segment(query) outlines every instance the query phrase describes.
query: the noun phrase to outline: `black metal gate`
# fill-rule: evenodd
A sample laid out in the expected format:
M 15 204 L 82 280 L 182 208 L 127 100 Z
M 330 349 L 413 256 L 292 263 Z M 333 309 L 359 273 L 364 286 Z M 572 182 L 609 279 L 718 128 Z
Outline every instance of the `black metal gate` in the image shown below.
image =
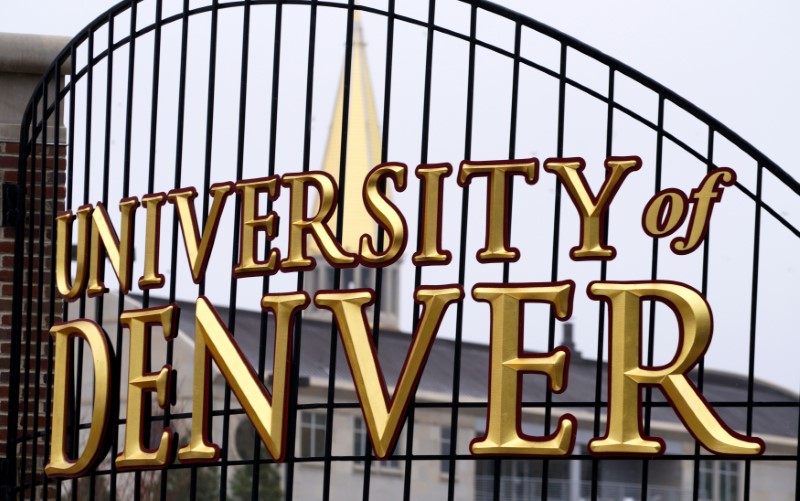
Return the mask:
M 800 184 L 735 133 L 676 94 L 620 62 L 534 20 L 485 1 L 430 0 L 426 2 L 279 0 L 123 1 L 79 33 L 55 61 L 35 93 L 22 122 L 14 288 L 12 373 L 8 427 L 9 468 L 4 479 L 15 497 L 90 499 L 97 497 L 163 499 L 170 497 L 259 499 L 267 495 L 301 498 L 307 482 L 318 483 L 317 498 L 384 496 L 383 486 L 406 500 L 420 495 L 422 471 L 435 470 L 439 489 L 449 499 L 566 499 L 570 492 L 589 498 L 731 499 L 758 495 L 752 484 L 762 461 L 790 471 L 792 488 L 800 481 L 797 451 L 800 377 L 788 366 L 782 389 L 769 398 L 760 371 L 772 363 L 769 353 L 794 333 L 796 304 L 785 283 L 774 285 L 784 272 L 775 253 L 791 254 L 798 242 L 800 223 L 792 215 Z M 611 155 L 641 155 L 646 169 L 639 189 L 646 198 L 676 184 L 687 191 L 717 166 L 733 166 L 739 179 L 726 195 L 737 228 L 713 228 L 688 264 L 675 262 L 667 242 L 648 236 L 637 254 L 580 267 L 564 258 L 577 236 L 573 211 L 553 175 L 542 205 L 532 205 L 521 183 L 512 187 L 510 236 L 523 241 L 535 219 L 537 237 L 523 246 L 538 259 L 480 269 L 471 259 L 482 237 L 468 222 L 482 220 L 486 202 L 469 187 L 450 194 L 445 211 L 461 221 L 452 238 L 453 263 L 447 272 L 398 263 L 391 268 L 409 291 L 421 284 L 544 281 L 580 276 L 580 280 L 618 279 L 641 263 L 641 280 L 668 279 L 673 271 L 712 300 L 737 304 L 718 316 L 721 326 L 739 326 L 740 377 L 730 377 L 730 391 L 708 399 L 724 415 L 740 420 L 745 434 L 765 433 L 761 418 L 778 415 L 785 429 L 773 430 L 778 444 L 760 458 L 720 458 L 678 447 L 659 459 L 595 458 L 579 447 L 568 459 L 524 463 L 515 458 L 477 459 L 464 448 L 471 421 L 485 413 L 486 400 L 467 393 L 471 368 L 462 364 L 478 323 L 462 302 L 455 306 L 439 347 L 449 352 L 448 391 L 412 400 L 401 442 L 388 461 L 375 461 L 365 438 L 353 447 L 337 445 L 339 423 L 358 423 L 358 401 L 336 386 L 342 353 L 334 325 L 329 325 L 328 374 L 307 374 L 303 352 L 311 349 L 308 319 L 296 321 L 286 462 L 279 467 L 252 467 L 273 464 L 256 444 L 249 457 L 228 456 L 238 439 L 233 420 L 243 417 L 224 384 L 211 412 L 223 453 L 219 463 L 189 467 L 176 462 L 164 471 L 118 472 L 114 464 L 126 415 L 117 407 L 111 410 L 109 456 L 86 479 L 48 479 L 42 474 L 51 436 L 53 344 L 48 332 L 53 323 L 88 316 L 103 324 L 126 308 L 127 295 L 105 295 L 67 305 L 57 296 L 54 275 L 56 214 L 101 200 L 115 219 L 117 200 L 196 184 L 204 224 L 210 201 L 207 187 L 216 182 L 319 169 L 338 77 L 343 74 L 341 121 L 339 186 L 345 185 L 354 47 L 366 42 L 380 117 L 380 162 L 401 161 L 411 166 L 446 161 L 584 156 L 593 186 L 603 182 L 602 160 Z M 191 318 L 191 299 L 203 294 L 216 299 L 228 325 L 241 325 L 257 306 L 243 291 L 303 290 L 307 272 L 241 282 L 234 278 L 193 284 L 182 261 L 177 220 L 163 213 L 166 287 L 133 294 L 142 307 L 178 302 Z M 587 357 L 572 361 L 588 365 L 587 400 L 564 399 L 541 389 L 541 398 L 523 400 L 523 408 L 541 416 L 541 428 L 549 433 L 565 407 L 584 413 L 587 434 L 601 436 L 606 406 L 607 311 L 601 302 L 580 309 L 577 339 Z M 73 342 L 76 365 L 68 429 L 74 455 L 91 423 L 81 411 L 91 387 L 83 380 L 84 342 Z M 153 435 L 167 425 L 188 427 L 188 410 L 155 407 L 146 417 Z M 647 364 L 658 365 L 661 324 L 654 305 L 647 315 Z M 265 318 L 254 324 L 259 376 L 269 378 L 264 356 L 271 337 Z M 689 472 L 683 490 L 660 489 L 660 463 Z M 107 331 L 116 348 L 113 383 L 125 386 L 123 329 Z M 232 248 L 217 244 L 215 266 L 236 265 L 240 228 L 232 223 Z M 668 404 L 646 390 L 642 398 L 646 431 Z M 435 450 L 422 448 L 414 430 L 433 420 L 441 424 Z M 606 239 L 619 239 L 628 211 L 612 209 L 605 224 Z M 399 327 L 410 330 L 420 313 L 408 293 Z M 561 343 L 552 317 L 537 348 L 550 350 Z M 336 464 L 351 464 L 360 490 L 344 489 Z M 615 484 L 609 463 L 634 472 L 638 481 Z M 569 491 L 563 473 L 579 463 L 580 490 Z M 411 224 L 422 200 L 397 197 Z M 333 289 L 348 287 L 349 279 L 337 268 L 329 282 Z M 388 271 L 379 268 L 368 278 L 379 291 Z M 376 338 L 382 336 L 380 295 L 373 320 Z M 173 362 L 174 348 L 170 343 L 154 366 Z M 701 391 L 708 376 L 701 362 L 696 377 Z M 745 278 L 731 286 L 731 273 Z

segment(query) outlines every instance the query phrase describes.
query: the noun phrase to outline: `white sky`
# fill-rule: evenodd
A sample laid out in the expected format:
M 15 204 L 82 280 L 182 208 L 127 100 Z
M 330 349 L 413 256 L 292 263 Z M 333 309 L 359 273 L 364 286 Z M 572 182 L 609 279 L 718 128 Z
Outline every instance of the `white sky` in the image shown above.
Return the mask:
M 800 3 L 787 1 L 755 2 L 713 0 L 703 2 L 680 0 L 655 7 L 653 3 L 616 0 L 605 1 L 535 2 L 519 0 L 506 0 L 501 3 L 563 31 L 646 74 L 710 113 L 774 160 L 792 175 L 800 179 L 800 164 L 793 149 L 800 136 L 800 57 L 800 32 L 794 25 L 800 17 Z M 22 2 L 3 1 L 0 31 L 9 32 L 54 34 L 71 36 L 114 3 L 100 0 L 71 1 L 55 0 L 29 0 Z M 775 368 L 764 348 L 760 348 L 766 366 L 758 375 L 796 389 L 798 382 L 781 381 L 782 360 L 776 359 Z M 709 356 L 714 366 L 742 371 L 741 356 L 728 363 L 725 349 Z M 776 285 L 778 294 L 788 295 L 794 287 L 784 281 Z M 536 152 L 542 160 L 554 152 Z M 571 241 L 575 236 L 568 232 L 566 238 Z M 580 286 L 575 296 L 584 294 Z M 591 359 L 593 350 L 585 349 Z M 461 158 L 447 158 L 454 163 Z
M 533 2 L 529 0 L 504 0 L 497 3 L 526 14 L 587 43 L 631 66 L 665 85 L 711 114 L 754 145 L 796 177 L 800 177 L 800 164 L 794 150 L 794 143 L 800 136 L 800 66 L 798 55 L 800 36 L 796 23 L 800 16 L 800 3 L 789 0 L 758 2 L 738 0 L 677 0 L 664 4 L 626 0 L 546 2 Z M 116 2 L 100 0 L 33 0 L 19 1 L 3 0 L 0 32 L 53 34 L 71 36 Z

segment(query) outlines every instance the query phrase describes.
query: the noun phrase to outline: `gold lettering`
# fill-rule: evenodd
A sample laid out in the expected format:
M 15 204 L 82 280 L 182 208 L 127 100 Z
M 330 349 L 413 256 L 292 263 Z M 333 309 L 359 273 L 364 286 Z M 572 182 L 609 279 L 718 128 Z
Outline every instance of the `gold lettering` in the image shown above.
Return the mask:
M 661 237 L 673 233 L 684 220 L 686 215 L 686 197 L 682 191 L 674 189 L 667 189 L 654 196 L 648 203 L 645 208 L 643 220 L 643 226 L 646 233 L 653 237 Z
M 86 285 L 87 280 L 86 265 L 89 243 L 89 220 L 93 210 L 91 204 L 79 207 L 77 211 L 78 226 L 76 275 L 70 284 L 71 256 L 71 231 L 75 217 L 71 211 L 67 211 L 58 215 L 56 219 L 57 228 L 56 257 L 56 284 L 59 292 L 66 300 L 71 301 L 78 298 Z
M 384 377 L 375 353 L 374 344 L 368 331 L 368 323 L 364 308 L 373 302 L 374 294 L 371 290 L 365 289 L 343 292 L 318 293 L 315 298 L 315 305 L 333 311 L 353 376 L 356 388 L 375 453 L 378 458 L 385 458 L 390 454 L 397 439 L 401 424 L 405 419 L 408 400 L 416 389 L 434 338 L 448 305 L 463 298 L 463 291 L 457 286 L 419 288 L 415 294 L 415 300 L 423 304 L 423 312 L 392 397 L 389 400 Z
M 615 258 L 616 250 L 611 246 L 604 246 L 602 240 L 604 236 L 604 217 L 612 200 L 627 175 L 641 167 L 641 160 L 637 157 L 609 157 L 605 162 L 607 176 L 601 188 L 598 196 L 593 196 L 583 173 L 586 164 L 582 158 L 549 159 L 544 162 L 544 170 L 557 174 L 566 188 L 581 218 L 581 230 L 580 245 L 571 249 L 570 254 L 573 260 L 598 259 L 608 260 Z
M 728 168 L 719 168 L 710 172 L 702 181 L 699 188 L 692 190 L 691 197 L 694 201 L 694 205 L 687 235 L 683 238 L 676 238 L 672 241 L 671 248 L 676 254 L 687 254 L 695 250 L 706 235 L 714 205 L 722 199 L 723 191 L 721 186 L 731 186 L 735 184 L 736 178 L 735 172 Z
M 192 188 L 188 188 L 169 191 L 168 200 L 175 205 L 177 210 L 184 240 L 186 252 L 194 283 L 199 283 L 204 275 L 214 242 L 221 215 L 227 198 L 232 192 L 234 185 L 229 182 L 216 184 L 210 187 L 209 191 L 213 199 L 212 205 L 207 218 L 201 238 L 198 232 L 198 226 L 193 201 L 198 193 Z
M 165 280 L 165 276 L 158 271 L 159 257 L 160 237 L 161 207 L 166 203 L 166 196 L 163 192 L 142 196 L 142 204 L 146 210 L 146 233 L 145 242 L 144 273 L 138 281 L 139 288 L 143 290 L 163 287 Z
M 143 447 L 142 434 L 143 398 L 146 392 L 155 391 L 158 404 L 163 410 L 169 402 L 170 380 L 173 372 L 170 365 L 165 365 L 156 373 L 145 371 L 150 359 L 149 340 L 153 325 L 162 327 L 164 338 L 171 341 L 177 333 L 174 327 L 177 323 L 178 308 L 174 304 L 165 307 L 126 311 L 121 314 L 119 322 L 130 330 L 130 351 L 125 435 L 123 449 L 115 460 L 117 468 L 121 470 L 139 468 L 145 469 L 162 468 L 168 464 L 173 436 L 172 430 L 167 426 L 161 434 L 159 445 L 154 451 Z
M 467 186 L 473 177 L 487 177 L 487 223 L 485 247 L 477 252 L 478 261 L 488 262 L 517 261 L 520 256 L 519 250 L 509 246 L 509 180 L 514 175 L 523 175 L 527 184 L 532 185 L 536 183 L 538 171 L 538 161 L 533 158 L 524 160 L 494 161 L 487 161 L 477 162 L 465 161 L 461 163 L 458 181 L 462 187 Z
M 641 409 L 639 401 L 640 385 L 658 386 L 690 432 L 709 451 L 719 454 L 755 455 L 763 452 L 765 443 L 759 438 L 743 436 L 729 429 L 700 394 L 687 375 L 706 351 L 712 335 L 712 320 L 710 308 L 700 293 L 685 285 L 671 282 L 592 282 L 589 286 L 589 294 L 593 299 L 605 301 L 609 308 L 609 398 L 606 436 L 589 442 L 590 453 L 598 455 L 617 454 L 630 454 L 653 456 L 663 453 L 664 444 L 662 439 L 641 436 Z M 676 314 L 681 335 L 677 354 L 668 366 L 659 368 L 646 368 L 641 366 L 641 305 L 644 300 L 659 301 L 669 306 Z
M 406 176 L 407 168 L 404 164 L 396 163 L 386 163 L 378 166 L 369 173 L 365 182 L 364 188 L 365 208 L 388 233 L 387 237 L 390 242 L 386 251 L 379 254 L 369 234 L 362 235 L 360 243 L 360 255 L 363 263 L 367 266 L 387 266 L 397 261 L 405 250 L 407 239 L 407 225 L 399 209 L 380 191 L 381 181 L 388 176 L 394 181 L 397 191 L 403 191 L 406 186 Z
M 121 215 L 121 241 L 118 237 L 110 221 L 104 205 L 99 201 L 92 213 L 91 253 L 88 285 L 87 292 L 89 296 L 103 295 L 106 291 L 102 278 L 101 262 L 102 264 L 101 244 L 118 278 L 121 294 L 125 294 L 130 291 L 131 284 L 133 244 L 134 213 L 140 202 L 135 198 L 127 198 L 121 200 L 119 204 Z
M 417 266 L 432 265 L 447 265 L 451 260 L 452 256 L 450 252 L 442 249 L 441 234 L 441 227 L 443 188 L 443 179 L 449 176 L 452 172 L 452 166 L 448 163 L 439 164 L 423 165 L 418 166 L 415 173 L 422 183 L 421 229 L 419 231 L 419 247 L 417 251 L 412 257 L 413 264 Z
M 227 329 L 208 300 L 202 296 L 197 299 L 194 368 L 194 384 L 192 410 L 192 427 L 189 443 L 178 451 L 180 462 L 202 462 L 215 461 L 219 455 L 219 447 L 209 441 L 206 431 L 208 426 L 209 363 L 213 359 L 272 457 L 276 461 L 282 461 L 285 451 L 285 414 L 289 379 L 292 325 L 295 315 L 309 304 L 308 294 L 303 293 L 269 294 L 262 298 L 262 309 L 273 312 L 275 319 L 274 375 L 272 396 L 267 390 L 255 371 L 245 358 Z
M 524 314 L 519 305 L 529 302 L 551 303 L 556 317 L 563 320 L 570 316 L 574 283 L 569 281 L 551 284 L 476 285 L 472 292 L 475 300 L 489 303 L 491 308 L 490 385 L 485 436 L 474 439 L 469 448 L 474 455 L 502 455 L 507 454 L 533 456 L 564 456 L 570 454 L 574 445 L 577 422 L 572 415 L 566 414 L 560 418 L 557 431 L 545 437 L 534 437 L 522 434 L 520 418 L 520 396 L 521 374 L 535 372 L 546 375 L 552 391 L 560 393 L 566 388 L 566 378 L 569 353 L 566 348 L 560 347 L 547 354 L 521 356 L 522 347 L 521 330 Z
M 308 172 L 310 173 L 284 175 L 282 183 L 290 189 L 290 212 L 288 257 L 280 263 L 283 270 L 298 271 L 315 268 L 315 260 L 306 254 L 306 238 L 309 234 L 314 237 L 321 252 L 330 264 L 339 267 L 347 267 L 356 265 L 355 256 L 345 251 L 337 240 L 328 223 L 335 211 L 338 198 L 338 190 L 335 182 L 329 174 L 322 172 Z M 319 209 L 312 218 L 307 218 L 309 187 L 315 188 L 319 196 Z
M 107 337 L 99 325 L 89 320 L 76 320 L 54 326 L 49 330 L 55 345 L 53 393 L 52 430 L 49 461 L 44 470 L 48 477 L 76 477 L 84 475 L 102 459 L 102 448 L 109 408 L 109 392 L 111 388 L 110 355 Z M 67 399 L 72 392 L 73 357 L 71 351 L 72 337 L 82 337 L 87 343 L 92 356 L 94 371 L 94 390 L 93 407 L 89 433 L 84 450 L 78 458 L 74 461 L 66 457 Z
M 241 216 L 240 259 L 233 272 L 236 277 L 273 274 L 276 270 L 276 265 L 280 257 L 279 250 L 271 249 L 266 260 L 257 259 L 258 232 L 263 231 L 268 242 L 277 237 L 278 225 L 278 216 L 273 210 L 264 216 L 260 216 L 258 210 L 259 194 L 266 193 L 272 202 L 278 197 L 280 187 L 278 177 L 272 177 L 242 181 L 236 184 L 237 191 L 241 194 Z

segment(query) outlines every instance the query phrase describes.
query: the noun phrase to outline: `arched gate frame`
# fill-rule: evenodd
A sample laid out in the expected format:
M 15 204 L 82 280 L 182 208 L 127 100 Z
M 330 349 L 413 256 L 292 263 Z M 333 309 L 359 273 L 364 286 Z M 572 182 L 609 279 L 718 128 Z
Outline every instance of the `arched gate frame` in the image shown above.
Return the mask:
M 611 57 L 530 18 L 485 1 L 448 2 L 431 0 L 419 15 L 403 11 L 398 2 L 279 1 L 275 0 L 184 2 L 170 11 L 165 0 L 126 1 L 107 11 L 76 36 L 54 62 L 34 94 L 22 122 L 15 249 L 12 372 L 8 438 L 9 466 L 5 480 L 14 496 L 59 497 L 84 489 L 93 497 L 102 489 L 119 498 L 123 482 L 131 483 L 134 497 L 167 498 L 169 476 L 188 469 L 191 495 L 203 488 L 201 470 L 216 469 L 222 498 L 229 493 L 229 468 L 271 460 L 255 451 L 255 460 L 230 460 L 224 451 L 219 463 L 189 467 L 176 463 L 155 475 L 152 493 L 143 487 L 143 472 L 121 473 L 106 461 L 91 473 L 91 481 L 48 479 L 41 472 L 51 441 L 53 346 L 48 330 L 52 324 L 93 313 L 100 322 L 104 307 L 123 311 L 125 299 L 121 295 L 80 300 L 69 308 L 58 296 L 49 267 L 55 262 L 55 216 L 61 211 L 100 200 L 109 208 L 121 198 L 186 186 L 189 174 L 203 179 L 198 196 L 204 220 L 210 203 L 206 187 L 219 176 L 214 122 L 227 110 L 235 110 L 227 180 L 245 177 L 248 147 L 261 149 L 262 176 L 280 174 L 281 107 L 288 94 L 297 106 L 299 163 L 289 170 L 317 170 L 314 153 L 325 133 L 311 125 L 320 87 L 321 55 L 329 45 L 341 44 L 344 67 L 340 186 L 345 183 L 352 54 L 356 13 L 382 27 L 371 40 L 382 49 L 382 65 L 372 63 L 381 96 L 381 162 L 397 160 L 397 146 L 411 135 L 418 150 L 407 153 L 409 166 L 441 160 L 431 153 L 438 123 L 436 78 L 445 62 L 437 58 L 438 43 L 461 46 L 463 113 L 450 137 L 461 149 L 451 161 L 487 158 L 481 142 L 487 140 L 476 117 L 482 102 L 475 87 L 495 59 L 508 70 L 503 89 L 491 95 L 506 108 L 501 158 L 528 157 L 529 129 L 524 129 L 526 78 L 539 78 L 553 89 L 547 145 L 538 145 L 551 157 L 576 155 L 571 138 L 571 100 L 593 105 L 603 117 L 595 131 L 602 155 L 586 159 L 592 165 L 613 154 L 644 154 L 617 146 L 620 136 L 633 126 L 653 141 L 647 144 L 648 197 L 665 189 L 671 150 L 688 161 L 697 177 L 736 157 L 738 180 L 733 188 L 749 217 L 738 238 L 749 259 L 747 277 L 743 379 L 741 398 L 711 401 L 715 408 L 735 408 L 746 414 L 744 433 L 753 434 L 758 412 L 785 412 L 797 429 L 799 401 L 759 401 L 756 396 L 757 329 L 765 289 L 758 274 L 765 265 L 765 225 L 795 241 L 800 227 L 779 207 L 785 199 L 767 197 L 768 188 L 794 199 L 800 192 L 800 184 L 733 131 L 670 90 Z M 504 496 L 502 463 L 513 458 L 477 459 L 459 448 L 459 415 L 472 409 L 485 410 L 486 402 L 463 399 L 456 376 L 447 402 L 411 401 L 402 447 L 392 458 L 402 463 L 403 498 L 412 497 L 415 462 L 443 463 L 442 476 L 450 500 L 458 495 L 457 463 L 490 460 L 494 474 L 490 491 L 495 500 Z M 363 498 L 368 498 L 377 467 L 365 449 L 361 456 L 333 451 L 334 410 L 359 408 L 357 402 L 339 402 L 334 391 L 335 371 L 331 369 L 326 393 L 316 401 L 297 399 L 304 319 L 297 318 L 287 450 L 280 488 L 290 500 L 296 492 L 295 469 L 301 463 L 319 463 L 322 469 L 321 497 L 332 498 L 332 465 L 341 461 L 363 461 Z M 545 429 L 551 430 L 562 407 L 578 408 L 594 417 L 593 436 L 600 436 L 607 400 L 603 387 L 607 313 L 602 302 L 592 310 L 596 318 L 595 401 L 559 403 L 549 390 L 542 401 L 523 401 L 523 407 L 542 411 Z M 549 276 L 538 276 L 539 281 L 563 279 L 566 255 L 561 246 L 574 243 L 575 230 L 562 228 L 562 216 L 573 212 L 558 180 L 553 180 L 552 226 L 539 245 L 549 249 Z M 400 97 L 407 82 L 397 75 L 404 29 L 425 35 L 418 63 L 417 120 L 408 124 L 395 119 L 409 104 Z M 450 425 L 449 450 L 434 455 L 414 451 L 414 414 L 421 409 L 442 411 Z M 449 203 L 459 205 L 460 229 L 453 265 L 459 285 L 468 285 L 473 248 L 468 240 L 470 207 L 480 202 L 467 186 Z M 238 93 L 221 102 L 222 60 L 228 60 L 230 45 L 221 46 L 221 18 L 234 11 L 238 23 Z M 297 457 L 298 413 L 309 409 L 325 411 L 325 440 L 323 456 Z M 269 85 L 260 93 L 271 105 L 262 126 L 251 126 L 247 109 L 256 100 L 252 83 L 255 57 L 264 55 Z M 453 308 L 453 374 L 464 374 L 461 349 L 468 316 L 463 301 Z M 712 278 L 714 227 L 694 256 L 701 270 L 694 284 L 705 295 Z M 668 242 L 648 237 L 647 273 L 643 280 L 660 278 Z M 582 461 L 589 467 L 588 493 L 592 499 L 602 498 L 600 479 L 601 460 L 577 450 L 567 461 Z M 702 498 L 701 449 L 696 445 L 693 452 L 672 453 L 663 459 L 690 462 L 693 470 L 692 497 Z M 141 291 L 142 306 L 175 301 L 181 294 L 177 272 L 159 292 Z M 291 52 L 286 16 L 289 11 L 306 24 L 307 40 L 300 55 Z M 227 451 L 229 418 L 243 412 L 231 406 L 230 389 L 225 389 L 223 406 L 211 412 L 226 428 L 219 442 Z M 110 417 L 110 459 L 119 453 L 124 417 L 118 410 Z M 154 423 L 188 423 L 191 414 L 167 409 L 146 417 Z M 171 238 L 169 276 L 180 256 L 176 219 L 163 227 Z M 753 465 L 761 459 L 740 458 L 743 497 L 750 496 Z M 570 71 L 572 61 L 585 61 L 599 77 L 592 85 Z M 769 454 L 767 459 L 799 469 L 795 428 L 793 452 Z M 560 499 L 548 480 L 548 461 L 544 463 L 537 497 Z M 518 281 L 519 268 L 507 263 L 498 266 L 498 282 Z M 645 428 L 649 427 L 651 410 L 667 405 L 653 400 L 650 388 L 643 393 Z M 441 17 L 444 4 L 466 14 L 458 28 Z M 654 366 L 655 313 L 649 317 L 647 363 Z M 641 498 L 648 496 L 649 465 L 662 459 L 641 460 Z M 330 16 L 344 43 L 323 38 L 322 22 Z M 592 272 L 595 280 L 613 279 L 612 262 L 601 261 Z M 85 430 L 91 425 L 74 405 L 69 426 Z M 304 76 L 303 85 L 288 86 L 280 73 L 297 70 Z M 481 24 L 504 26 L 502 37 L 482 36 Z M 429 269 L 415 268 L 413 286 L 429 283 Z M 557 345 L 556 321 L 548 322 L 547 349 Z M 196 74 L 204 77 L 205 93 L 188 90 Z M 76 372 L 73 402 L 82 402 L 80 370 Z M 237 283 L 233 278 L 228 286 L 229 304 L 237 305 Z M 655 112 L 646 112 L 631 95 L 645 95 Z M 203 19 L 201 43 L 190 35 L 197 19 Z M 270 32 L 270 45 L 256 46 L 256 33 Z M 115 384 L 125 384 L 119 359 L 114 364 Z M 74 342 L 75 358 L 87 357 L 83 342 Z M 616 228 L 613 208 L 607 218 L 606 236 Z M 253 499 L 258 498 L 258 468 L 253 472 Z M 525 229 L 512 219 L 510 239 Z M 335 270 L 333 288 L 343 285 L 342 270 Z M 373 319 L 377 339 L 380 335 L 380 307 Z M 197 285 L 197 295 L 208 294 L 205 279 Z M 698 386 L 703 389 L 704 363 L 699 363 Z M 121 347 L 123 332 L 107 333 Z M 165 106 L 166 86 L 177 100 Z M 303 272 L 295 275 L 297 290 L 303 290 Z M 540 47 L 549 47 L 550 59 L 538 57 Z M 201 161 L 188 165 L 185 159 L 194 152 Z M 375 290 L 381 289 L 382 271 L 377 269 Z M 420 309 L 414 306 L 410 323 L 415 325 Z M 263 279 L 263 292 L 270 292 L 270 277 Z M 332 325 L 331 347 L 340 342 Z M 171 162 L 161 161 L 166 143 Z M 785 384 L 797 390 L 800 380 L 790 380 Z M 230 308 L 228 321 L 235 322 L 236 308 Z M 143 107 L 150 120 L 140 120 L 139 109 Z M 190 115 L 192 107 L 204 108 L 203 113 Z M 237 242 L 239 228 L 233 225 L 233 242 Z M 334 348 L 329 366 L 338 365 Z M 204 64 L 192 61 L 202 51 Z M 195 138 L 190 127 L 205 131 Z M 686 137 L 687 120 L 694 127 Z

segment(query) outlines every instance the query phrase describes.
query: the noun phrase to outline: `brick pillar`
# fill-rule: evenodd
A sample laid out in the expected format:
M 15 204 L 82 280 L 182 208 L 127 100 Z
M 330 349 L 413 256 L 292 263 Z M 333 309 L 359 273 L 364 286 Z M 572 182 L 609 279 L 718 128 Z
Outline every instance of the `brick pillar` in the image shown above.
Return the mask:
M 20 143 L 20 124 L 25 109 L 36 86 L 46 70 L 69 39 L 64 37 L 9 34 L 0 33 L 0 184 L 17 184 Z M 11 327 L 13 290 L 15 226 L 0 226 L 0 457 L 5 458 L 15 452 L 6 450 L 9 431 L 9 398 L 10 394 L 12 337 Z M 43 163 L 41 139 L 37 148 L 37 179 L 43 165 L 48 169 L 49 184 L 53 187 L 53 149 L 52 142 L 54 127 L 59 127 L 62 146 L 66 141 L 62 123 L 55 125 L 51 118 Z M 27 405 L 31 415 L 25 420 L 30 434 L 33 425 L 32 412 L 36 381 L 29 377 L 30 387 L 26 395 L 19 387 L 19 403 L 18 426 L 22 426 L 23 420 L 22 409 Z M 45 210 L 46 218 L 51 218 L 54 211 L 61 210 L 63 205 L 65 152 L 63 146 L 60 150 L 58 182 L 58 207 L 53 207 L 49 201 Z M 44 191 L 27 192 L 37 197 L 34 236 L 38 245 L 38 201 L 41 195 L 52 197 L 52 188 Z M 27 363 L 22 359 L 25 355 L 24 342 L 20 353 L 22 369 L 36 366 L 35 354 L 31 352 Z M 49 255 L 50 244 L 52 237 L 48 221 L 45 225 L 45 256 Z M 51 264 L 46 257 L 42 277 L 42 284 L 49 284 Z M 43 331 L 49 327 L 49 304 L 43 306 Z M 31 331 L 31 339 L 44 339 L 44 353 L 46 358 L 46 331 L 39 333 Z M 0 482 L 4 483 L 20 475 L 14 472 L 3 472 Z M 44 450 L 39 444 L 36 469 L 40 471 Z M 41 394 L 48 381 L 44 374 L 44 366 L 39 379 Z M 32 326 L 37 326 L 36 310 L 37 304 L 33 304 Z M 43 422 L 43 403 L 39 403 L 39 427 Z M 37 260 L 35 266 L 34 283 L 39 282 Z M 37 302 L 38 290 L 33 287 L 33 301 Z M 49 298 L 49 291 L 44 291 L 44 298 Z M 28 221 L 28 213 L 21 215 Z M 26 462 L 30 463 L 31 450 Z M 26 404 L 25 398 L 32 400 Z
M 1 227 L 0 232 L 0 456 L 6 457 L 8 414 L 7 416 L 9 392 L 11 343 L 11 308 L 13 289 L 14 237 L 14 227 Z M 17 159 L 18 143 L 9 141 L 4 138 L 0 143 L 0 184 L 17 181 Z

